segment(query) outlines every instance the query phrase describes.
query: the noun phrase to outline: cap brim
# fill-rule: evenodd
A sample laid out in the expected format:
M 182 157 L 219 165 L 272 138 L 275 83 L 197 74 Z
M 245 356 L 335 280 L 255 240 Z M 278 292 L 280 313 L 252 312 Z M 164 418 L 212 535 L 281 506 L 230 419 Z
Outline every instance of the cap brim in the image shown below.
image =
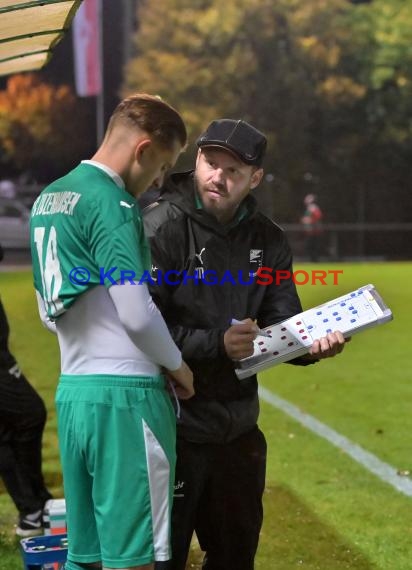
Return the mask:
M 226 151 L 233 156 L 239 161 L 245 164 L 250 165 L 256 165 L 256 161 L 247 159 L 230 146 L 220 142 L 214 142 L 206 141 L 204 142 L 198 143 L 198 147 L 202 149 L 205 148 L 215 148 Z

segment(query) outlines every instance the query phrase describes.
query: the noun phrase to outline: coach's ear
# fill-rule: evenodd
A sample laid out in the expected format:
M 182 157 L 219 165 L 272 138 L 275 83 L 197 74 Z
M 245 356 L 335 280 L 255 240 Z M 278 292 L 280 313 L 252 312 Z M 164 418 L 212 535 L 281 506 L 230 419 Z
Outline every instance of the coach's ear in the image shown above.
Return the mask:
M 196 165 L 195 163 L 196 168 L 197 168 L 200 157 L 202 152 L 201 148 L 199 148 L 197 152 L 196 159 Z
M 250 189 L 253 189 L 257 187 L 260 183 L 262 179 L 264 172 L 265 171 L 261 168 L 259 168 L 253 172 L 251 179 Z

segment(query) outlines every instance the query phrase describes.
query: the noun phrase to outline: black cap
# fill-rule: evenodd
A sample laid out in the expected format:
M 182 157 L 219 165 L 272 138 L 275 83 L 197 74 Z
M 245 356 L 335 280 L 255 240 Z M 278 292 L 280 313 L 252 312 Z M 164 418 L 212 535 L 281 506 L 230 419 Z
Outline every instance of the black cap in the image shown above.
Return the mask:
M 261 166 L 265 153 L 267 141 L 265 136 L 259 131 L 248 123 L 242 120 L 220 119 L 211 122 L 207 129 L 196 141 L 199 148 L 210 146 L 215 146 L 222 147 L 230 151 L 239 157 L 241 161 L 249 165 Z

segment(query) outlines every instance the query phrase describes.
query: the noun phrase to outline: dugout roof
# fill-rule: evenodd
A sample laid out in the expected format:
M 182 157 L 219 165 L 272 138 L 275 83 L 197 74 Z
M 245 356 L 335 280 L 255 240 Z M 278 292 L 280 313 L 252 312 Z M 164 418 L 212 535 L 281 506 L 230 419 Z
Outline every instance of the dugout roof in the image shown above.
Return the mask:
M 0 76 L 40 69 L 48 62 L 51 57 L 53 49 L 63 36 L 69 27 L 74 16 L 82 1 L 83 0 L 34 0 L 30 1 L 24 0 L 17 1 L 5 0 L 0 0 Z

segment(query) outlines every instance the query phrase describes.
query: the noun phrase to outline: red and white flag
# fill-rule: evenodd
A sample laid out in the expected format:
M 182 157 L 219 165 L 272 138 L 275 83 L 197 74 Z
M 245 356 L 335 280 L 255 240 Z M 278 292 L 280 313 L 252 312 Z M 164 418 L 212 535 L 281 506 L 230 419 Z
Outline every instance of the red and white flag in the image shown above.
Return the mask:
M 75 78 L 76 90 L 79 96 L 92 96 L 100 94 L 102 89 L 102 79 L 100 49 L 100 35 L 101 31 L 100 18 L 100 0 L 83 0 L 73 20 L 73 35 L 75 74 Z

